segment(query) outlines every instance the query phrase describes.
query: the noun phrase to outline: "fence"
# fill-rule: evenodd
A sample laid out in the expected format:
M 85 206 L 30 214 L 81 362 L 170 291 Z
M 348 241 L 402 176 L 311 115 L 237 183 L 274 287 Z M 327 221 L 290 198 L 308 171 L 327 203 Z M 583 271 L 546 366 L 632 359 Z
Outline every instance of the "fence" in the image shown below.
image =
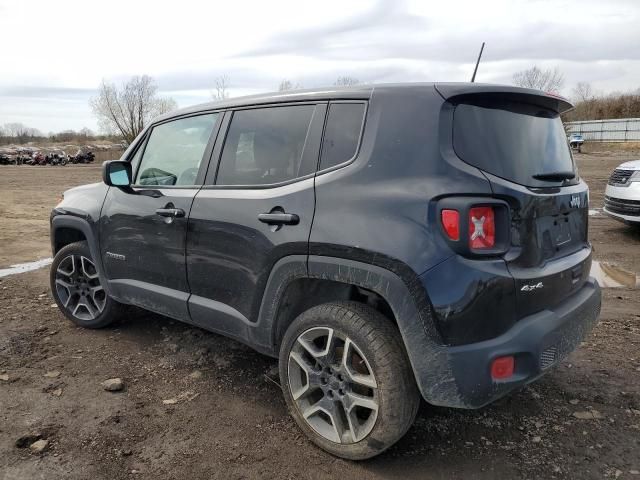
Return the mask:
M 568 133 L 578 133 L 583 135 L 585 141 L 610 142 L 640 141 L 640 118 L 629 118 L 627 119 L 597 120 L 569 122 L 566 123 Z

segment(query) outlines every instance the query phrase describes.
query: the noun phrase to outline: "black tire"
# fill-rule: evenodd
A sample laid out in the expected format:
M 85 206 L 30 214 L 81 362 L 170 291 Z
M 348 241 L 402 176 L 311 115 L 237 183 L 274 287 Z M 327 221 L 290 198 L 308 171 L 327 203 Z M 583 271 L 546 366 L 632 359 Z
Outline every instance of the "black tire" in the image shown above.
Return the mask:
M 401 439 L 413 423 L 420 404 L 420 396 L 400 334 L 394 323 L 369 306 L 355 302 L 334 302 L 313 307 L 296 318 L 286 332 L 281 345 L 279 357 L 279 372 L 284 396 L 290 412 L 298 425 L 314 443 L 331 454 L 350 460 L 361 460 L 373 457 L 381 453 Z M 341 353 L 331 356 L 335 359 L 338 355 L 344 358 L 339 362 L 330 360 L 324 363 L 334 364 L 334 370 L 316 363 L 314 372 L 305 374 L 307 383 L 305 393 L 297 398 L 303 398 L 304 406 L 294 399 L 291 382 L 296 382 L 298 361 L 293 356 L 300 347 L 299 337 L 319 332 L 324 328 L 328 329 L 338 345 L 340 335 L 356 346 L 355 354 L 363 354 L 364 361 L 360 361 L 373 377 L 376 387 L 369 390 L 377 402 L 377 414 L 366 430 L 366 435 L 360 438 L 343 429 L 345 437 L 338 436 L 340 443 L 331 440 L 317 431 L 318 427 L 312 427 L 302 413 L 301 409 L 313 410 L 320 402 L 308 407 L 316 399 L 306 400 L 306 396 L 311 397 L 311 392 L 322 390 L 322 399 L 341 406 L 335 412 L 343 419 L 338 422 L 352 430 L 349 406 L 342 400 L 346 394 L 340 389 L 340 399 L 334 392 L 343 383 L 333 383 L 329 390 L 323 390 L 327 386 L 325 372 L 328 368 L 330 383 L 344 379 L 337 372 L 344 372 L 344 359 L 349 357 L 349 348 L 344 345 Z M 312 385 L 310 376 L 322 375 L 323 386 Z M 318 417 L 326 416 L 327 425 L 335 425 L 331 416 L 318 412 Z M 312 363 L 318 360 L 310 355 Z M 357 387 L 356 383 L 350 384 L 353 388 Z
M 59 308 L 65 316 L 78 326 L 94 329 L 103 328 L 121 319 L 125 311 L 125 306 L 109 297 L 104 290 L 100 292 L 101 286 L 87 242 L 82 241 L 67 245 L 58 251 L 54 258 L 50 272 L 50 284 L 52 295 Z M 87 303 L 76 306 L 75 301 Z

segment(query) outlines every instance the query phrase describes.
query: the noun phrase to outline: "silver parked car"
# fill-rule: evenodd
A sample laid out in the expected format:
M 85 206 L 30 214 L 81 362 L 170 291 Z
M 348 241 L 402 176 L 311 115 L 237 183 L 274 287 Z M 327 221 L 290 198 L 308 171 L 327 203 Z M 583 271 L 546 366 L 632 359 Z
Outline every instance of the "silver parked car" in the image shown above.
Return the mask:
M 640 226 L 640 160 L 634 160 L 619 165 L 610 176 L 605 192 L 604 212 L 608 215 L 627 224 Z
M 581 152 L 581 148 L 584 142 L 584 139 L 582 135 L 577 133 L 573 133 L 569 135 L 568 140 L 569 144 L 571 148 L 578 151 L 579 152 Z

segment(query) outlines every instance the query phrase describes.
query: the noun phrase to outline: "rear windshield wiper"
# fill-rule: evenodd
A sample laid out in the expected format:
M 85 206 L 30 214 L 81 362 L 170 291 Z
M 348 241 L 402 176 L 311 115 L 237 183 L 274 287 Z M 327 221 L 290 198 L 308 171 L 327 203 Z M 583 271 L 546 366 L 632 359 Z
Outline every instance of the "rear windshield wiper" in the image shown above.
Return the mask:
M 575 173 L 571 171 L 561 171 L 557 172 L 552 172 L 532 175 L 534 179 L 545 181 L 558 181 L 569 180 L 575 178 Z

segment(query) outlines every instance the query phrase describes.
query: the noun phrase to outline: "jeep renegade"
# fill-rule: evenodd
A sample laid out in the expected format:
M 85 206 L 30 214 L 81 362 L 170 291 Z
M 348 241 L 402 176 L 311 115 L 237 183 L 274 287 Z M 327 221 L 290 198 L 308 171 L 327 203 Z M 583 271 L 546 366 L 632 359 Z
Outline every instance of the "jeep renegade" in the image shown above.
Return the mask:
M 61 310 L 71 321 L 88 328 L 102 328 L 121 317 L 125 305 L 133 305 L 231 337 L 279 360 L 279 371 L 284 398 L 298 426 L 321 448 L 347 459 L 365 459 L 379 454 L 401 438 L 414 421 L 421 397 L 432 405 L 477 409 L 540 377 L 581 343 L 598 318 L 602 294 L 590 274 L 591 247 L 587 237 L 588 187 L 578 176 L 559 115 L 572 106 L 562 98 L 527 89 L 496 85 L 436 83 L 332 88 L 239 98 L 183 109 L 158 118 L 139 135 L 119 160 L 104 163 L 103 182 L 68 190 L 51 215 L 52 266 L 50 287 Z

